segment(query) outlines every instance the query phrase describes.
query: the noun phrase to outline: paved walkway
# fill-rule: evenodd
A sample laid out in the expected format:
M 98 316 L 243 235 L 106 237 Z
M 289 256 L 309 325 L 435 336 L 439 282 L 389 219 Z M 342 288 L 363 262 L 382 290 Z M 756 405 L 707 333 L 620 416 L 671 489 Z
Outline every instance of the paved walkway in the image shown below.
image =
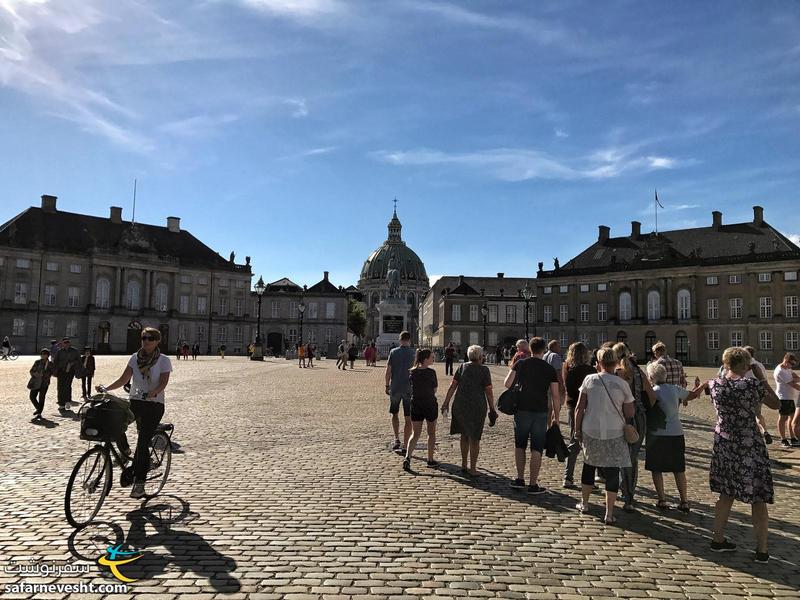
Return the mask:
M 165 419 L 176 424 L 175 438 L 186 453 L 174 455 L 173 472 L 163 496 L 141 504 L 115 485 L 94 526 L 76 532 L 64 521 L 63 496 L 70 470 L 88 444 L 78 439 L 78 422 L 55 412 L 55 385 L 51 386 L 44 425 L 33 425 L 25 388 L 30 360 L 0 365 L 0 561 L 96 559 L 108 544 L 125 543 L 146 553 L 126 575 L 141 578 L 129 585 L 137 598 L 436 598 L 445 596 L 515 598 L 798 598 L 800 585 L 800 471 L 775 462 L 776 504 L 771 507 L 771 563 L 759 566 L 752 561 L 752 539 L 747 506 L 735 504 L 728 534 L 741 547 L 737 553 L 717 555 L 707 549 L 714 500 L 707 486 L 712 411 L 706 399 L 696 401 L 684 412 L 692 514 L 656 511 L 649 473 L 640 473 L 640 513 L 630 516 L 619 511 L 619 527 L 602 526 L 601 495 L 594 495 L 591 514 L 581 517 L 574 508 L 578 492 L 560 489 L 560 464 L 546 459 L 541 480 L 552 492 L 533 498 L 508 488 L 513 473 L 512 422 L 505 416 L 484 437 L 477 479 L 461 477 L 456 439 L 442 434 L 438 451 L 441 468 L 427 469 L 420 450 L 412 475 L 402 472 L 400 458 L 388 450 L 391 439 L 381 368 L 339 372 L 329 360 L 311 371 L 279 359 L 258 364 L 239 359 L 204 358 L 175 365 Z M 84 577 L 25 577 L 25 583 L 114 582 L 95 564 Z M 125 366 L 123 357 L 99 357 L 96 382 L 111 382 Z M 0 597 L 29 597 L 33 594 L 2 594 L 3 585 L 21 582 L 17 574 L 0 572 Z M 496 388 L 500 388 L 504 369 L 492 367 Z M 772 445 L 773 459 L 788 456 Z M 446 385 L 440 365 L 440 399 Z M 674 482 L 667 480 L 667 489 L 674 499 Z M 776 412 L 767 410 L 773 430 Z M 58 592 L 37 597 L 66 597 Z

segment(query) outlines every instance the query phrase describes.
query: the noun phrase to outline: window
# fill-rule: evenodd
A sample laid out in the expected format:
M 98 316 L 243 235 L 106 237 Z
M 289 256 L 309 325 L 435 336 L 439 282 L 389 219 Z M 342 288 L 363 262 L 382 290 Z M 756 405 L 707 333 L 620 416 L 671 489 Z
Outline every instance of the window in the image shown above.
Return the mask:
M 459 331 L 454 331 L 451 333 L 451 337 L 450 341 L 454 344 L 459 345 L 461 342 L 461 332 Z
M 308 318 L 313 319 L 317 319 L 318 317 L 318 303 L 316 302 L 310 302 L 308 305 Z
M 97 280 L 96 287 L 96 293 L 95 304 L 98 308 L 105 309 L 109 309 L 110 285 L 109 279 L 101 278 Z
M 180 283 L 183 284 L 190 284 L 192 283 L 192 279 L 191 275 L 186 274 L 182 274 L 180 277 Z
M 237 298 L 236 300 L 235 298 L 235 308 L 234 313 L 236 317 L 241 317 L 243 314 L 243 302 L 241 298 Z
M 228 298 L 225 296 L 221 296 L 219 300 L 219 315 L 224 316 L 228 315 Z
M 26 304 L 28 301 L 28 285 L 25 283 L 15 283 L 15 289 L 14 304 Z
M 627 292 L 622 292 L 619 296 L 619 316 L 620 320 L 629 320 L 632 318 L 631 305 L 631 293 Z
M 217 341 L 220 342 L 225 342 L 227 338 L 227 327 L 223 325 L 222 325 L 218 327 L 217 334 Z
M 227 279 L 219 279 L 218 282 L 218 286 L 221 287 L 228 287 L 229 285 L 229 280 Z
M 469 334 L 469 344 L 472 345 L 476 345 L 480 343 L 479 340 L 479 333 L 476 331 L 470 331 Z
M 308 338 L 309 342 L 313 343 L 317 343 L 317 339 L 316 330 L 312 328 L 310 328 L 308 334 Z
M 647 296 L 647 310 L 648 320 L 659 320 L 661 317 L 660 310 L 661 306 L 660 297 L 660 293 L 656 290 L 651 290 Z
M 199 277 L 198 278 L 198 285 L 207 285 L 208 283 L 208 278 L 205 276 L 201 276 Z
M 516 306 L 512 305 L 506 305 L 506 323 L 517 323 L 517 313 Z
M 280 306 L 280 301 L 274 300 L 271 303 L 271 317 L 274 318 L 279 318 Z
M 546 294 L 551 294 L 552 292 L 552 287 L 550 286 L 545 286 L 543 289 L 543 293 Z
M 691 319 L 691 309 L 690 305 L 691 297 L 689 290 L 683 289 L 679 290 L 677 295 L 678 315 L 678 319 Z
M 559 293 L 563 294 L 568 293 L 568 285 L 560 285 L 559 288 Z
M 607 341 L 608 341 L 608 336 L 606 331 L 601 331 L 597 333 L 597 346 L 599 347 Z
M 545 305 L 543 308 L 543 322 L 548 323 L 552 322 L 552 306 L 550 305 Z
M 16 267 L 20 269 L 29 269 L 30 267 L 30 259 L 24 258 L 18 258 L 16 261 Z
M 237 280 L 235 283 L 236 288 L 241 289 L 245 288 L 245 284 L 244 280 Z
M 714 275 L 710 276 L 706 276 L 706 285 L 718 285 L 718 276 Z
M 800 349 L 800 334 L 796 331 L 786 331 L 784 335 L 784 344 L 786 350 L 796 350 Z
M 24 319 L 18 318 L 14 318 L 12 328 L 12 335 L 17 336 L 25 336 L 25 323 Z
M 580 322 L 589 322 L 589 303 L 580 303 Z
M 536 304 L 531 302 L 528 306 L 528 318 L 529 322 L 535 322 L 536 318 Z
M 487 342 L 489 347 L 492 347 L 497 345 L 498 341 L 498 335 L 496 331 L 489 331 L 488 334 L 488 340 Z
M 580 285 L 579 289 L 581 293 L 586 293 L 590 291 L 590 287 L 589 284 L 580 284 Z
M 773 343 L 772 332 L 767 330 L 759 331 L 759 349 L 764 350 L 773 350 Z
M 154 308 L 159 311 L 167 311 L 168 307 L 168 286 L 164 283 L 158 283 L 155 288 Z
M 720 348 L 719 331 L 707 331 L 706 336 L 707 348 L 711 350 L 717 350 Z
M 569 344 L 569 338 L 566 332 L 561 332 L 559 340 L 560 344 L 562 348 L 568 348 Z
M 548 331 L 544 331 L 541 335 L 542 339 L 548 341 L 551 339 Z
M 743 298 L 729 298 L 730 319 L 741 319 L 743 311 Z
M 772 297 L 759 297 L 759 317 L 763 319 L 772 319 Z
M 741 284 L 742 282 L 742 277 L 739 273 L 735 275 L 730 275 L 728 279 L 729 284 Z
M 197 299 L 197 315 L 207 315 L 207 297 L 203 296 L 199 296 Z
M 56 306 L 57 302 L 57 290 L 56 286 L 52 285 L 45 285 L 44 291 L 43 304 L 46 306 Z
M 205 325 L 197 325 L 196 328 L 196 335 L 199 341 L 200 340 L 204 340 L 205 338 Z
M 331 328 L 327 328 L 325 338 L 326 343 L 332 343 L 333 341 L 333 329 Z
M 800 314 L 798 311 L 798 296 L 785 296 L 785 317 L 790 317 L 794 318 L 800 316 Z
M 736 347 L 740 347 L 744 345 L 743 338 L 743 331 L 732 331 L 730 334 L 730 345 Z
M 53 337 L 55 334 L 55 324 L 53 319 L 47 318 L 42 321 L 42 335 L 46 337 Z
M 71 319 L 66 322 L 65 332 L 65 336 L 72 337 L 76 337 L 78 334 L 78 325 L 77 320 Z
M 79 264 L 70 264 L 70 273 L 77 274 L 81 273 L 81 265 Z
M 597 286 L 597 291 L 599 292 L 603 292 L 607 291 L 607 284 L 605 283 L 598 283 Z
M 46 270 L 49 271 L 58 271 L 59 266 L 57 262 L 46 262 Z
M 767 283 L 772 281 L 772 274 L 769 272 L 759 272 L 758 275 L 758 282 L 761 283 Z
M 587 345 L 589 344 L 589 338 L 590 338 L 589 334 L 585 332 L 581 332 L 578 337 L 579 341 L 584 344 Z
M 488 307 L 489 311 L 488 316 L 488 322 L 493 323 L 498 323 L 498 305 L 489 305 Z
M 797 271 L 786 271 L 788 272 L 784 272 L 784 281 L 797 281 Z
M 238 326 L 234 328 L 234 342 L 242 342 L 243 336 L 242 327 Z
M 68 293 L 67 306 L 71 308 L 79 308 L 79 287 L 68 287 Z
M 186 315 L 189 311 L 189 296 L 185 295 L 181 295 L 179 299 L 179 312 Z
M 603 322 L 607 321 L 607 313 L 608 315 L 607 303 L 603 302 L 597 304 L 597 315 L 598 321 Z
M 470 305 L 469 308 L 469 317 L 470 321 L 478 321 L 479 315 L 479 309 L 478 305 Z
M 457 304 L 453 304 L 452 306 L 451 313 L 451 320 L 454 321 L 460 321 L 461 319 L 461 306 Z
M 326 311 L 325 318 L 328 319 L 333 319 L 335 316 L 335 302 L 326 302 Z
M 719 319 L 719 300 L 716 298 L 711 298 L 707 300 L 707 319 Z
M 561 304 L 559 307 L 559 321 L 563 323 L 568 322 L 569 318 L 569 306 L 566 304 Z
M 126 306 L 128 310 L 138 310 L 140 307 L 140 284 L 136 281 L 129 281 L 127 285 Z

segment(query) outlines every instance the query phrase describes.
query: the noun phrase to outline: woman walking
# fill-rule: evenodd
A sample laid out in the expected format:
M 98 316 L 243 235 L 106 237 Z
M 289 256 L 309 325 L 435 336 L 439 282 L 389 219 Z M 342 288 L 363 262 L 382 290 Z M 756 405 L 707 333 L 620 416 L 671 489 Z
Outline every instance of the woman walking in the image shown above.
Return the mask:
M 589 511 L 589 498 L 594 486 L 595 471 L 599 469 L 605 480 L 605 508 L 604 523 L 608 526 L 616 522 L 613 512 L 619 485 L 619 469 L 630 467 L 631 458 L 624 434 L 624 425 L 635 415 L 634 399 L 627 383 L 614 374 L 618 364 L 617 356 L 613 349 L 601 348 L 598 352 L 599 373 L 587 375 L 583 380 L 575 413 L 575 436 L 582 443 L 584 463 L 581 479 L 582 487 L 582 501 L 575 506 L 582 514 Z
M 742 347 L 731 347 L 724 351 L 722 360 L 727 373 L 709 382 L 711 398 L 717 413 L 710 471 L 710 489 L 720 495 L 715 507 L 714 528 L 711 549 L 716 552 L 731 552 L 737 547 L 723 536 L 734 500 L 751 505 L 753 527 L 756 544 L 754 558 L 756 562 L 765 563 L 769 561 L 768 544 L 768 505 L 774 502 L 773 482 L 766 445 L 756 421 L 757 408 L 763 401 L 769 408 L 778 409 L 780 404 L 773 395 L 766 394 L 764 381 L 743 377 L 750 368 L 750 355 Z
M 297 350 L 298 364 L 299 368 L 306 368 L 306 358 L 305 360 L 306 352 L 306 347 L 302 342 L 297 344 Z
M 670 508 L 665 496 L 664 488 L 663 473 L 673 473 L 680 497 L 679 510 L 688 514 L 690 510 L 687 492 L 687 482 L 685 472 L 685 440 L 679 415 L 679 406 L 698 397 L 703 390 L 704 386 L 698 386 L 692 391 L 677 385 L 667 384 L 667 371 L 663 364 L 652 362 L 647 365 L 647 373 L 657 397 L 655 408 L 648 420 L 646 447 L 645 469 L 651 472 L 658 499 L 656 506 L 662 511 Z M 656 414 L 661 418 L 661 422 L 656 422 Z
M 421 436 L 423 422 L 427 422 L 427 466 L 432 467 L 439 465 L 434 459 L 434 454 L 436 438 L 436 424 L 438 416 L 438 406 L 435 394 L 438 386 L 437 376 L 434 370 L 430 367 L 433 362 L 433 356 L 430 349 L 417 349 L 415 359 L 415 366 L 410 369 L 411 394 L 410 407 L 412 426 L 412 435 L 407 446 L 406 454 L 403 464 L 404 471 L 410 471 L 412 455 L 417 443 Z
M 307 363 L 309 368 L 313 368 L 313 361 L 315 357 L 315 348 L 310 342 L 306 348 L 306 356 L 308 363 Z
M 574 488 L 574 470 L 580 447 L 576 439 L 575 417 L 574 413 L 578 400 L 581 386 L 586 376 L 596 373 L 596 369 L 591 366 L 592 355 L 588 347 L 579 341 L 569 346 L 567 355 L 562 367 L 562 376 L 565 383 L 567 397 L 566 401 L 570 431 L 569 453 L 565 464 L 563 482 L 563 488 Z
M 45 402 L 45 397 L 50 383 L 50 379 L 53 373 L 53 366 L 49 359 L 50 357 L 50 352 L 47 348 L 43 348 L 40 353 L 40 359 L 35 361 L 29 372 L 31 376 L 28 386 L 30 393 L 30 400 L 35 409 L 33 415 L 34 420 L 38 420 L 42 418 L 42 414 Z
M 84 354 L 81 358 L 82 367 L 81 372 L 81 377 L 82 397 L 84 400 L 89 398 L 92 393 L 92 381 L 96 368 L 95 358 L 90 347 L 86 346 L 84 349 Z
M 471 345 L 466 352 L 469 362 L 461 364 L 455 373 L 442 407 L 442 414 L 447 414 L 452 398 L 453 402 L 450 435 L 460 435 L 460 445 L 462 461 L 461 469 L 462 473 L 473 476 L 477 475 L 476 465 L 480 447 L 480 442 L 488 410 L 491 427 L 498 416 L 495 410 L 490 370 L 482 363 L 483 349 L 477 345 Z

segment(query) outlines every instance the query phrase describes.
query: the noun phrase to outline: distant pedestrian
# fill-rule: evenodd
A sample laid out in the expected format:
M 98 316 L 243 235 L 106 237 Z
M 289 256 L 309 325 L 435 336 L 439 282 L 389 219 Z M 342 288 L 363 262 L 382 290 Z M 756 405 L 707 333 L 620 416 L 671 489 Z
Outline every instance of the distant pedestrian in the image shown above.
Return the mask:
M 10 340 L 8 336 L 4 336 L 2 343 L 2 346 L 0 346 L 0 353 L 2 356 L 2 360 L 8 360 L 8 356 L 11 350 L 11 345 Z
M 192 351 L 192 360 L 196 360 L 200 350 L 200 346 L 196 341 L 192 346 L 191 353 Z
M 503 349 L 502 345 L 498 344 L 495 349 L 495 364 L 499 366 L 500 365 L 502 364 L 503 354 Z
M 346 349 L 346 345 L 343 339 L 337 347 L 337 364 L 336 362 L 337 369 L 340 368 L 343 370 L 346 370 L 347 353 Z
M 492 427 L 498 415 L 495 409 L 490 371 L 481 361 L 483 350 L 480 346 L 472 345 L 466 350 L 470 361 L 459 366 L 454 375 L 442 406 L 442 414 L 448 414 L 451 398 L 453 400 L 450 435 L 460 435 L 461 471 L 466 475 L 477 476 L 477 461 L 480 449 L 480 444 L 487 414 Z
M 298 361 L 299 368 L 306 368 L 306 360 L 305 355 L 306 349 L 305 345 L 301 342 L 296 345 L 296 349 Z
M 79 352 L 74 348 L 72 348 L 70 338 L 64 337 L 61 342 L 61 348 L 57 351 L 53 360 L 54 374 L 57 379 L 57 400 L 60 412 L 65 410 L 67 404 L 72 402 L 72 383 L 80 366 L 81 357 Z
M 409 472 L 414 449 L 421 436 L 423 422 L 427 422 L 427 465 L 432 468 L 438 464 L 434 459 L 434 454 L 436 439 L 436 427 L 438 415 L 438 406 L 436 398 L 436 392 L 438 385 L 436 373 L 430 366 L 433 362 L 433 356 L 430 349 L 417 349 L 415 359 L 415 365 L 410 371 L 410 389 L 411 393 L 410 406 L 410 413 L 412 425 L 412 435 L 407 445 L 403 469 Z
M 778 424 L 778 430 L 781 437 L 781 447 L 788 448 L 800 446 L 798 439 L 793 427 L 793 417 L 796 413 L 800 413 L 800 404 L 798 404 L 798 396 L 800 396 L 800 377 L 793 371 L 797 366 L 797 357 L 792 353 L 786 353 L 781 363 L 777 365 L 773 373 L 774 379 L 777 384 L 777 395 L 780 401 Z
M 570 432 L 570 442 L 568 446 L 569 452 L 565 464 L 563 480 L 563 488 L 574 488 L 574 473 L 577 457 L 580 451 L 580 446 L 577 441 L 574 415 L 580 392 L 580 388 L 586 376 L 596 373 L 596 369 L 590 365 L 591 355 L 586 345 L 579 341 L 570 345 L 562 369 L 562 377 L 565 381 L 567 413 Z
M 453 375 L 453 363 L 455 355 L 455 347 L 451 341 L 446 348 L 444 353 L 445 365 L 445 375 Z
M 414 363 L 415 357 L 415 352 L 411 345 L 411 334 L 407 331 L 402 331 L 399 338 L 400 346 L 392 349 L 389 354 L 385 372 L 385 390 L 390 399 L 389 411 L 391 415 L 392 426 L 395 439 L 392 449 L 404 456 L 412 431 L 412 427 L 410 407 L 410 370 Z M 402 403 L 405 421 L 402 442 L 400 441 L 399 422 L 399 410 Z
M 358 354 L 358 351 L 355 343 L 351 343 L 348 348 L 347 353 L 347 357 L 350 363 L 350 369 L 353 370 L 354 368 L 354 364 Z
M 55 355 L 61 347 L 60 343 L 55 339 L 51 339 L 50 344 L 50 358 L 51 362 L 55 360 Z
M 562 371 L 563 363 L 563 358 L 561 354 L 561 348 L 560 343 L 556 340 L 550 340 L 547 351 L 542 358 L 555 369 L 558 377 L 559 388 L 559 392 L 563 398 L 566 394 Z
M 47 348 L 42 348 L 39 359 L 35 361 L 30 371 L 31 378 L 28 384 L 28 388 L 30 391 L 30 400 L 35 409 L 33 415 L 34 420 L 41 420 L 45 401 L 46 394 L 49 387 L 51 377 L 53 373 L 53 367 L 49 359 L 50 353 Z
M 511 352 L 510 348 L 506 347 L 503 350 L 503 361 L 505 366 L 508 366 L 511 358 Z
M 365 348 L 363 353 L 366 365 L 369 366 L 373 366 L 374 350 L 374 345 L 370 342 Z
M 530 351 L 529 344 L 528 340 L 520 339 L 515 344 L 516 351 L 511 360 L 509 367 L 513 369 L 514 366 L 518 361 L 531 356 Z
M 224 345 L 219 346 L 219 353 L 222 359 L 225 359 L 226 345 L 222 344 Z
M 183 359 L 188 361 L 188 356 L 190 351 L 190 347 L 188 343 L 188 342 L 185 341 L 182 346 L 182 353 Z
M 90 346 L 85 346 L 83 355 L 81 358 L 82 369 L 80 370 L 81 376 L 82 398 L 87 400 L 92 394 L 92 381 L 96 368 L 95 359 Z
M 316 348 L 313 344 L 309 343 L 306 348 L 306 353 L 307 363 L 309 368 L 313 368 L 313 363 L 315 356 L 315 352 Z

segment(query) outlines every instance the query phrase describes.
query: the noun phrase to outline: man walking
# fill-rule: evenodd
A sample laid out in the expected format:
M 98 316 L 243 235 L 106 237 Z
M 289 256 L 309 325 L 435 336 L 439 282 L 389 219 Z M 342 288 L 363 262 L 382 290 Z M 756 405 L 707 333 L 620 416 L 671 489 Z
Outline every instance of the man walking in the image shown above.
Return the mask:
M 666 346 L 663 341 L 659 341 L 651 348 L 655 362 L 664 366 L 667 372 L 666 384 L 675 385 L 682 387 L 686 387 L 686 378 L 681 361 L 673 358 L 668 355 Z
M 550 340 L 547 346 L 548 350 L 543 356 L 542 359 L 555 369 L 557 375 L 559 392 L 560 396 L 564 398 L 566 390 L 562 372 L 563 359 L 561 353 L 560 343 L 556 340 Z
M 389 410 L 395 439 L 393 448 L 398 454 L 405 455 L 407 445 L 412 433 L 412 427 L 410 407 L 410 370 L 414 363 L 415 352 L 411 345 L 411 334 L 407 331 L 403 331 L 399 336 L 400 346 L 392 349 L 389 354 L 385 374 L 386 393 L 390 398 L 390 405 Z M 399 410 L 402 403 L 405 420 L 402 445 L 400 441 L 399 428 Z
M 453 364 L 455 353 L 455 347 L 451 341 L 445 350 L 445 374 L 453 376 Z
M 64 337 L 61 343 L 61 347 L 55 354 L 53 361 L 54 374 L 57 379 L 57 401 L 60 413 L 65 410 L 67 403 L 72 403 L 72 383 L 81 361 L 80 353 L 75 349 L 71 347 L 71 342 L 69 337 Z
M 774 379 L 777 384 L 777 394 L 780 401 L 778 424 L 778 430 L 781 437 L 781 447 L 786 448 L 800 446 L 793 431 L 793 416 L 796 410 L 796 405 L 800 388 L 800 377 L 792 371 L 797 365 L 797 359 L 793 353 L 786 353 L 781 364 L 774 369 Z

